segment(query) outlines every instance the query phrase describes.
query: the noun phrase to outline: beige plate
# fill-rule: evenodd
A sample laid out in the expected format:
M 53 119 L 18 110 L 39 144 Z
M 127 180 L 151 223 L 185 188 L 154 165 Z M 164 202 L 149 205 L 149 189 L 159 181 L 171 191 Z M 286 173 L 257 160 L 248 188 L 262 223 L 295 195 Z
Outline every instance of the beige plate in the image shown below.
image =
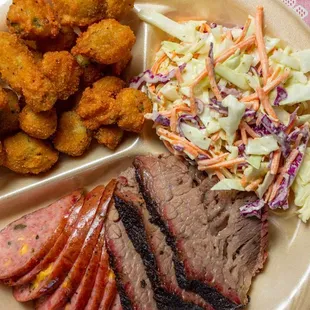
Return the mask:
M 86 156 L 79 159 L 71 159 L 64 156 L 51 172 L 39 177 L 24 177 L 18 176 L 6 170 L 0 170 L 0 228 L 22 215 L 52 202 L 61 196 L 79 187 L 85 187 L 89 189 L 100 183 L 104 183 L 130 165 L 133 155 L 150 152 L 156 153 L 164 151 L 149 124 L 140 138 L 134 136 L 128 137 L 115 154 L 99 146 L 93 146 Z M 299 222 L 291 209 L 290 214 L 276 215 L 270 215 L 270 235 L 269 258 L 264 271 L 254 282 L 251 292 L 251 302 L 248 309 L 255 310 L 278 310 L 282 309 L 301 310 L 310 310 L 310 232 L 309 228 Z M 301 21 L 278 0 L 169 0 L 163 1 L 138 1 L 136 8 L 151 8 L 161 11 L 173 18 L 179 20 L 204 18 L 208 20 L 228 25 L 243 24 L 248 14 L 253 14 L 257 4 L 263 4 L 266 10 L 266 23 L 269 34 L 278 36 L 297 48 L 310 48 L 310 31 Z M 139 21 L 133 12 L 126 22 L 132 26 L 136 33 L 138 39 L 134 51 L 134 61 L 128 71 L 128 77 L 137 74 L 144 70 L 151 62 L 153 56 L 161 40 L 165 38 L 165 34 Z M 32 309 L 31 304 L 23 305 L 16 302 L 12 296 L 10 289 L 1 286 L 0 293 L 0 309 L 10 310 L 25 309 Z M 4 25 L 8 1 L 0 0 L 0 28 Z

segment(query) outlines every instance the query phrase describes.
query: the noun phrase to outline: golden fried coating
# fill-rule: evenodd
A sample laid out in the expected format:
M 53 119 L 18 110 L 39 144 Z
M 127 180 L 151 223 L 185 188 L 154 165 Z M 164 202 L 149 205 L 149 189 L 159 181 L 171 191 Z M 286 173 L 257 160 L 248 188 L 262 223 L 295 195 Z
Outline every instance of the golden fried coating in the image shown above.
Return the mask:
M 14 33 L 23 38 L 33 40 L 40 38 L 54 37 L 58 34 L 60 26 L 56 19 L 53 11 L 50 5 L 43 0 L 13 0 L 13 2 L 9 9 L 7 16 L 7 25 L 10 32 Z
M 112 64 L 112 73 L 117 76 L 120 76 L 122 73 L 127 67 L 132 58 L 132 57 L 131 53 L 128 53 L 122 60 L 114 64 Z
M 124 88 L 118 95 L 116 99 L 117 104 L 120 108 L 120 112 L 119 119 L 117 123 L 119 127 L 127 131 L 130 131 L 138 133 L 142 131 L 144 123 L 144 114 L 152 112 L 152 104 L 148 97 L 142 92 L 136 89 L 128 88 Z
M 86 89 L 83 94 L 81 99 L 77 107 L 77 112 L 83 120 L 86 127 L 93 130 L 98 129 L 102 125 L 107 125 L 114 124 L 117 120 L 119 116 L 119 107 L 116 103 L 115 98 L 117 94 L 125 85 L 123 81 L 118 78 L 114 77 L 105 77 L 93 84 L 93 86 Z
M 106 67 L 105 65 L 102 65 L 91 62 L 88 58 L 81 55 L 76 55 L 76 59 L 83 71 L 83 74 L 81 78 L 81 83 L 84 87 L 88 87 L 103 77 L 103 73 Z
M 7 93 L 6 93 L 4 89 L 0 86 L 0 111 L 7 107 L 8 103 Z
M 22 132 L 20 132 L 3 140 L 3 143 L 5 154 L 4 166 L 17 173 L 24 174 L 38 174 L 42 172 L 48 171 L 58 160 L 58 152 L 44 142 L 40 140 L 33 138 Z
M 67 154 L 71 156 L 81 156 L 88 148 L 91 142 L 92 138 L 91 133 L 84 125 L 82 121 L 78 115 L 74 111 L 70 111 L 62 114 L 60 118 L 58 128 L 55 137 L 53 141 L 54 147 L 59 151 L 63 153 Z
M 50 80 L 42 73 L 38 64 L 37 65 L 31 53 L 25 45 L 20 41 L 16 35 L 5 32 L 0 32 L 0 72 L 2 79 L 6 81 L 15 91 L 22 93 L 25 98 L 26 103 L 34 110 L 38 112 L 50 110 L 53 106 L 57 98 L 55 89 Z
M 2 166 L 4 162 L 5 158 L 5 154 L 2 143 L 0 140 L 0 166 Z
M 87 26 L 104 18 L 105 16 L 105 1 L 101 0 L 52 0 L 53 5 L 61 25 L 80 26 Z
M 13 133 L 19 129 L 19 116 L 20 108 L 18 98 L 16 94 L 13 91 L 6 89 L 4 90 L 7 100 L 7 106 L 3 109 L 0 112 L 0 137 L 6 136 L 7 135 Z
M 30 136 L 35 138 L 42 139 L 46 139 L 50 137 L 56 130 L 57 126 L 57 116 L 55 108 L 49 111 L 39 112 L 37 113 L 31 110 L 30 106 L 25 106 L 19 115 L 20 128 Z
M 44 53 L 51 51 L 51 52 L 56 51 L 71 50 L 71 48 L 75 45 L 77 37 L 77 35 L 71 27 L 63 26 L 60 30 L 58 35 L 54 38 L 50 38 L 37 40 L 36 45 L 38 50 Z
M 114 150 L 120 143 L 123 137 L 124 133 L 124 131 L 115 125 L 110 125 L 112 126 L 106 126 L 102 127 L 96 132 L 94 136 L 98 143 L 107 146 L 109 149 Z
M 117 19 L 118 20 L 126 16 L 131 10 L 134 6 L 134 0 L 105 0 L 107 8 L 106 11 L 107 18 Z
M 83 72 L 79 65 L 73 56 L 69 52 L 65 51 L 59 52 L 49 52 L 44 54 L 42 62 L 42 71 L 53 83 L 57 92 L 58 98 L 62 100 L 66 100 L 78 90 L 80 81 L 80 77 Z
M 129 54 L 136 40 L 135 36 L 130 27 L 122 25 L 114 19 L 107 19 L 99 22 L 99 23 L 92 25 L 77 39 L 77 43 L 75 47 L 73 47 L 72 52 L 75 55 L 81 55 L 87 57 L 96 62 L 102 64 L 112 64 L 121 61 L 125 56 Z

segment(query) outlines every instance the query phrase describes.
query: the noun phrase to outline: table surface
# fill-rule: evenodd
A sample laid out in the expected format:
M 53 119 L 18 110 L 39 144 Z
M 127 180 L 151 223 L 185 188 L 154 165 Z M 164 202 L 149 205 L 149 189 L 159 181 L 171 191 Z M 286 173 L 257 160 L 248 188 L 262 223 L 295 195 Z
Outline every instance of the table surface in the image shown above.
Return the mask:
M 283 4 L 284 3 L 297 13 L 310 27 L 310 0 L 282 0 Z

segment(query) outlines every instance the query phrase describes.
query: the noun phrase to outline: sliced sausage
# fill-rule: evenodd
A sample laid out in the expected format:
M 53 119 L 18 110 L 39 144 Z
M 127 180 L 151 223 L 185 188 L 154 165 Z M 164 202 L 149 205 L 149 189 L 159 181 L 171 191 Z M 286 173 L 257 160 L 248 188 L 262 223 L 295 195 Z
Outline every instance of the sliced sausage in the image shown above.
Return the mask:
M 72 209 L 76 203 L 81 197 L 82 191 L 75 191 L 75 192 L 46 207 L 24 216 L 16 221 L 10 224 L 0 232 L 0 246 L 1 250 L 0 259 L 0 280 L 4 280 L 23 275 L 29 271 L 45 256 L 62 232 L 66 224 Z
M 62 282 L 65 279 L 77 258 L 79 254 L 92 223 L 94 219 L 104 191 L 104 186 L 98 186 L 86 196 L 79 222 L 77 226 L 72 233 L 66 245 L 61 253 L 56 260 L 38 274 L 35 280 L 28 284 L 20 286 L 14 287 L 13 294 L 16 300 L 21 302 L 36 299 L 42 296 L 50 293 L 56 289 Z
M 42 304 L 40 306 L 37 310 L 56 310 L 60 309 L 65 306 L 68 300 L 70 300 L 73 295 L 77 289 L 79 285 L 82 280 L 95 248 L 99 237 L 102 230 L 105 219 L 107 213 L 108 207 L 113 196 L 116 184 L 116 180 L 112 180 L 107 186 L 104 192 L 95 218 L 88 233 L 80 253 L 72 268 L 67 276 L 63 282 L 53 294 Z
M 103 297 L 100 305 L 99 310 L 105 310 L 110 309 L 110 308 L 112 305 L 117 293 L 117 290 L 115 276 L 112 270 L 109 273 L 108 278 L 108 282 L 105 288 Z
M 79 221 L 79 216 L 80 216 L 84 201 L 84 197 L 81 198 L 76 204 L 73 210 L 70 215 L 67 223 L 63 231 L 51 249 L 43 259 L 29 272 L 23 276 L 19 278 L 8 281 L 5 283 L 11 286 L 18 286 L 26 284 L 34 280 L 38 273 L 47 268 L 49 264 L 55 261 L 63 249 L 72 233 Z
M 117 294 L 111 307 L 110 306 L 110 310 L 121 310 L 123 309 L 121 303 L 119 294 L 117 292 Z
M 102 252 L 101 258 L 95 281 L 91 295 L 89 299 L 85 308 L 85 310 L 97 310 L 99 307 L 103 297 L 104 293 L 105 287 L 108 281 L 109 267 L 109 257 L 107 251 L 105 246 Z
M 84 309 L 91 295 L 93 289 L 97 273 L 99 268 L 102 252 L 104 245 L 104 230 L 103 228 L 99 237 L 98 242 L 94 251 L 90 262 L 85 273 L 81 283 L 76 291 L 72 297 L 70 303 L 66 306 L 66 310 L 73 309 L 75 310 Z

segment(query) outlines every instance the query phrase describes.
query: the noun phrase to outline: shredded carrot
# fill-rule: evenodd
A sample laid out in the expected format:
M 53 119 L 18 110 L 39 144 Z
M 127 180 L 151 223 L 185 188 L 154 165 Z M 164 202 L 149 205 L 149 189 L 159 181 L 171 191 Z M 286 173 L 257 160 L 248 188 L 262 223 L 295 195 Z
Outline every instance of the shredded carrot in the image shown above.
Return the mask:
M 240 182 L 243 187 L 245 187 L 247 183 L 247 180 L 245 175 L 243 175 L 241 181 Z
M 176 132 L 177 126 L 177 112 L 176 108 L 173 108 L 171 111 L 170 123 L 170 127 L 172 132 Z
M 234 42 L 237 44 L 242 41 L 245 37 L 251 24 L 251 20 L 248 16 L 248 18 L 245 24 L 241 34 L 240 37 Z
M 229 154 L 230 153 L 225 153 L 223 154 L 218 156 L 211 159 L 201 160 L 197 163 L 201 166 L 205 166 L 212 165 L 216 163 L 218 163 L 224 160 L 225 160 L 225 159 Z
M 232 40 L 233 40 L 233 38 L 231 30 L 228 30 L 226 34 L 226 38 Z
M 223 97 L 222 97 L 216 81 L 214 70 L 214 67 L 212 61 L 210 57 L 207 57 L 206 60 L 206 67 L 210 81 L 211 88 L 218 101 L 222 101 L 223 99 Z
M 247 48 L 252 46 L 255 42 L 255 36 L 253 35 L 245 40 L 233 46 L 222 53 L 215 58 L 215 64 L 223 62 L 226 60 L 235 53 L 238 49 L 243 50 Z
M 165 146 L 173 155 L 177 155 L 177 151 L 173 149 L 171 145 L 168 141 L 164 140 L 161 142 L 163 142 Z
M 264 11 L 263 7 L 259 6 L 257 9 L 255 23 L 255 31 L 258 50 L 259 55 L 261 64 L 262 66 L 263 79 L 264 85 L 267 85 L 267 82 L 269 74 L 268 56 L 267 55 L 265 44 L 263 32 L 263 17 Z
M 215 142 L 216 141 L 220 138 L 220 131 L 218 131 L 218 132 L 214 134 L 211 136 L 211 140 Z
M 206 167 L 200 167 L 199 170 L 207 170 L 214 169 L 231 167 L 235 165 L 241 164 L 246 162 L 245 158 L 236 158 L 238 159 L 234 159 L 222 162 Z
M 247 135 L 246 131 L 244 127 L 242 127 L 240 128 L 242 141 L 244 145 L 247 145 L 248 141 Z
M 265 195 L 264 201 L 267 203 L 269 200 L 272 190 L 273 186 L 272 185 L 270 186 L 269 187 Z
M 234 146 L 241 146 L 239 145 L 243 144 L 243 140 L 238 140 L 234 142 Z
M 193 88 L 203 79 L 208 76 L 208 72 L 209 71 L 205 70 L 201 72 L 197 78 L 196 76 L 196 79 L 191 83 L 190 87 Z
M 225 176 L 220 172 L 216 170 L 215 173 L 219 179 L 220 180 L 226 179 L 225 178 Z
M 262 182 L 263 180 L 263 178 L 260 178 L 258 179 L 253 182 L 246 187 L 245 190 L 249 192 L 250 191 L 255 191 Z
M 154 93 L 156 89 L 155 85 L 153 84 L 149 86 L 149 90 L 150 90 Z
M 280 84 L 287 79 L 290 74 L 291 70 L 289 68 L 285 68 L 283 74 L 279 75 L 275 80 L 271 81 L 268 85 L 264 86 L 264 88 L 263 89 L 266 94 L 268 94 Z M 245 102 L 249 102 L 255 100 L 256 100 L 259 98 L 257 92 L 253 94 L 242 98 L 241 99 L 240 101 Z
M 190 104 L 191 112 L 194 116 L 197 115 L 197 108 L 196 101 L 194 95 L 194 90 L 191 86 L 190 91 Z
M 298 156 L 299 152 L 297 149 L 294 149 L 290 154 L 288 157 L 286 162 L 283 168 L 283 171 L 279 174 L 277 179 L 274 185 L 273 186 L 272 192 L 270 196 L 269 201 L 272 201 L 275 197 L 284 178 L 284 175 L 289 168 L 292 163 L 296 158 Z
M 281 152 L 282 151 L 278 150 L 273 153 L 273 157 L 270 171 L 272 173 L 270 174 L 276 175 L 278 172 L 281 156 Z
M 168 58 L 166 54 L 165 54 L 157 60 L 152 67 L 151 70 L 153 74 L 157 74 L 158 71 L 162 63 Z
M 303 134 L 299 134 L 295 142 L 295 147 L 299 146 L 302 138 L 303 136 Z
M 204 31 L 210 33 L 211 33 L 212 30 L 209 24 L 205 23 L 204 26 Z
M 193 58 L 197 59 L 200 55 L 199 53 L 194 53 L 193 56 Z
M 275 122 L 277 122 L 279 121 L 277 116 L 274 110 L 271 105 L 268 97 L 264 90 L 262 88 L 258 87 L 257 90 L 258 95 L 262 105 L 268 115 L 273 118 Z
M 281 70 L 280 66 L 277 66 L 277 67 L 273 72 L 270 78 L 271 81 L 275 80 L 279 74 L 280 74 Z
M 259 100 L 255 100 L 253 103 L 253 109 L 254 111 L 258 111 L 260 104 L 259 105 Z
M 178 54 L 174 51 L 172 54 L 171 59 L 174 59 L 177 55 Z
M 245 122 L 241 122 L 241 127 L 244 128 L 248 135 L 249 134 L 252 138 L 256 139 L 254 138 L 259 138 L 259 135 Z
M 180 68 L 177 68 L 175 72 L 176 73 L 176 77 L 179 84 L 182 84 L 184 81 L 181 73 Z

